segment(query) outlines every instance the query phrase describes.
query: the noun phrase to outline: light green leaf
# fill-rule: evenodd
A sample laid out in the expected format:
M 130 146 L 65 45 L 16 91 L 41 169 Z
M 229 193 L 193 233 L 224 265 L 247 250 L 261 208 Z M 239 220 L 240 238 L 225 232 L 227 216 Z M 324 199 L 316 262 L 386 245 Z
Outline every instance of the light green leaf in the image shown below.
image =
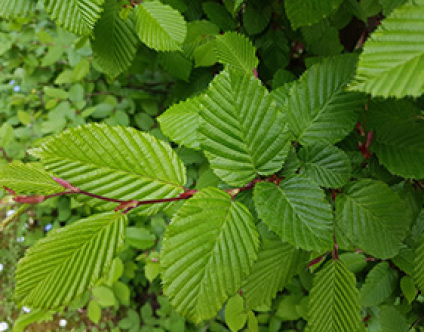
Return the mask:
M 392 174 L 398 175 L 407 178 L 419 179 L 424 178 L 424 169 L 423 165 L 424 161 L 424 121 L 421 119 L 420 110 L 410 102 L 406 101 L 402 101 L 386 100 L 388 101 L 370 103 L 369 110 L 369 124 L 374 131 L 375 135 L 375 139 L 372 143 L 371 150 L 376 153 L 380 163 L 384 165 Z
M 336 11 L 343 1 L 344 0 L 304 0 L 300 1 L 296 0 L 286 0 L 284 3 L 286 12 L 289 19 L 294 30 L 298 28 L 298 27 L 311 25 L 321 20 L 322 18 L 327 17 L 331 14 Z
M 394 10 L 371 35 L 364 45 L 364 49 L 360 57 L 355 78 L 351 85 L 351 90 L 369 93 L 374 96 L 391 97 L 420 96 L 424 91 L 424 83 L 422 79 L 424 70 L 424 0 L 410 1 Z
M 103 307 L 112 306 L 115 304 L 116 300 L 113 292 L 112 289 L 104 285 L 99 286 L 95 287 L 92 290 L 92 294 L 94 298 L 99 305 Z
M 27 14 L 32 10 L 36 3 L 36 1 L 32 0 L 0 0 L 0 16 L 4 18 L 27 17 Z
M 49 232 L 47 236 L 39 241 L 27 251 L 25 257 L 20 260 L 16 272 L 16 278 L 15 299 L 18 304 L 34 308 L 49 309 L 65 306 L 92 286 L 107 272 L 113 259 L 123 246 L 123 238 L 127 219 L 125 215 L 118 213 L 98 214 L 71 224 L 65 227 Z
M 204 43 L 196 47 L 193 54 L 195 63 L 195 67 L 208 67 L 214 65 L 218 60 L 215 50 L 216 48 L 216 44 L 215 40 L 211 40 L 209 41 Z
M 173 105 L 169 108 L 161 115 L 157 119 L 163 133 L 172 140 L 182 145 L 195 149 L 199 149 L 200 146 L 197 132 L 199 125 L 199 116 L 201 105 L 201 96 L 192 98 Z
M 311 67 L 293 86 L 286 104 L 285 110 L 290 127 L 297 139 L 304 145 L 313 145 L 320 141 L 334 143 L 344 138 L 353 128 L 357 120 L 358 114 L 357 112 L 363 109 L 365 102 L 361 95 L 345 91 L 345 86 L 351 79 L 354 73 L 356 60 L 356 55 L 349 54 L 329 58 Z
M 126 242 L 127 242 L 132 246 L 138 249 L 142 249 L 142 250 L 150 248 L 155 244 L 155 237 L 149 230 L 145 228 L 131 227 L 127 228 L 126 238 Z
M 128 69 L 134 59 L 139 43 L 138 39 L 134 31 L 135 26 L 134 21 L 132 16 L 124 20 L 121 19 L 119 13 L 122 8 L 122 4 L 117 0 L 106 0 L 105 2 L 103 15 L 97 23 L 94 30 L 94 37 L 92 44 L 95 59 L 102 70 L 113 78 Z
M 207 188 L 197 193 L 180 208 L 169 225 L 164 236 L 160 262 L 163 269 L 163 278 L 164 292 L 169 298 L 171 303 L 177 311 L 188 319 L 197 323 L 215 316 L 227 298 L 239 290 L 243 279 L 249 272 L 257 255 L 258 245 L 258 235 L 251 214 L 243 204 L 233 201 L 230 195 L 215 188 Z
M 321 332 L 359 331 L 362 324 L 361 318 L 359 314 L 361 308 L 359 304 L 359 293 L 356 287 L 356 282 L 355 275 L 347 269 L 345 265 L 339 260 L 332 260 L 326 264 L 322 270 L 316 275 L 310 295 L 308 314 L 308 331 Z
M 125 200 L 144 200 L 173 197 L 182 192 L 186 179 L 184 165 L 168 144 L 155 138 L 149 134 L 137 131 L 131 128 L 113 127 L 102 124 L 91 124 L 68 130 L 57 136 L 46 139 L 37 149 L 33 149 L 32 153 L 41 159 L 48 170 L 83 190 L 111 198 Z M 100 209 L 109 210 L 115 208 L 117 204 L 81 195 L 76 195 L 79 200 Z M 163 204 L 140 206 L 137 210 L 147 214 L 154 214 L 162 208 Z
M 127 284 L 119 281 L 117 281 L 113 283 L 112 288 L 115 296 L 119 301 L 122 305 L 129 306 L 130 304 L 130 290 Z
M 51 175 L 46 172 L 40 164 L 30 163 L 25 164 L 20 162 L 12 162 L 14 163 L 5 164 L 0 167 L 0 187 L 7 187 L 13 190 L 18 194 L 37 194 L 46 195 L 63 191 L 65 189 L 59 184 L 53 180 Z
M 244 301 L 241 296 L 237 294 L 229 299 L 226 305 L 225 310 L 225 321 L 228 327 L 233 331 L 238 331 L 243 328 L 246 323 L 247 318 L 247 314 L 244 308 Z
M 160 1 L 155 0 L 150 2 L 145 2 L 138 5 L 136 11 L 136 31 L 141 41 L 149 47 L 159 51 L 175 51 L 181 49 L 181 45 L 186 37 L 187 29 L 186 23 L 183 17 L 178 11 L 167 5 L 163 5 Z
M 62 0 L 59 4 L 57 0 L 44 0 L 44 8 L 50 16 L 56 23 L 58 25 L 69 31 L 79 35 L 91 35 L 96 22 L 100 17 L 103 10 L 102 5 L 103 7 L 104 0 Z
M 229 184 L 235 186 L 242 186 L 255 178 L 257 174 L 266 175 L 272 174 L 280 169 L 288 152 L 290 140 L 290 136 L 283 116 L 278 109 L 273 99 L 263 85 L 251 75 L 247 75 L 237 70 L 225 70 L 214 79 L 206 93 L 203 97 L 199 133 L 202 146 L 213 170 L 219 177 Z
M 387 259 L 395 256 L 399 251 L 410 225 L 412 217 L 408 207 L 395 192 L 390 189 L 385 183 L 368 179 L 364 179 L 350 183 L 336 199 L 336 219 L 339 225 L 354 244 L 368 253 L 378 258 Z
M 79 62 L 74 68 L 73 73 L 73 79 L 75 82 L 80 81 L 89 73 L 90 68 L 90 64 L 88 60 L 84 58 L 82 58 Z
M 253 69 L 258 66 L 258 60 L 255 54 L 256 50 L 251 41 L 245 36 L 236 32 L 228 32 L 217 37 L 215 43 L 216 54 L 219 62 L 225 65 L 242 70 L 249 74 L 253 74 Z
M 382 262 L 373 267 L 373 268 L 368 274 L 366 278 L 365 282 L 360 291 L 360 301 L 361 305 L 367 307 L 376 306 L 380 304 L 386 300 L 393 292 L 397 286 L 398 276 L 395 270 L 391 269 L 388 262 Z
M 415 260 L 413 276 L 417 286 L 418 287 L 420 291 L 424 292 L 424 234 L 422 235 L 421 235 L 419 239 L 418 244 L 415 250 Z
M 254 313 L 251 311 L 249 311 L 247 317 L 247 332 L 258 332 L 259 329 L 258 324 L 258 320 Z
M 98 324 L 101 318 L 101 308 L 97 301 L 91 300 L 88 305 L 87 309 L 87 313 L 88 317 L 93 323 Z
M 330 188 L 340 188 L 349 181 L 351 173 L 351 165 L 349 157 L 343 151 L 332 145 L 320 144 L 319 143 L 314 145 L 304 147 L 298 151 L 298 156 L 302 163 L 301 168 L 302 174 L 303 174 L 312 179 L 318 184 L 323 187 Z
M 305 256 L 304 252 L 300 251 L 289 244 L 284 242 L 270 231 L 264 230 L 265 236 L 262 237 L 262 244 L 258 254 L 258 258 L 253 266 L 249 276 L 243 282 L 242 288 L 244 297 L 249 308 L 254 309 L 263 306 L 271 306 L 271 302 L 293 276 L 298 271 L 299 265 L 303 263 Z
M 108 275 L 108 279 L 107 281 L 109 285 L 113 284 L 113 282 L 117 281 L 122 276 L 124 268 L 123 264 L 120 258 L 118 257 L 116 257 L 112 262 L 110 270 Z
M 34 309 L 36 310 L 33 310 L 29 313 L 21 315 L 15 320 L 12 332 L 24 332 L 28 325 L 32 324 L 32 323 L 36 322 L 40 323 L 44 321 L 49 321 L 53 319 L 53 315 L 56 311 L 49 311 L 38 309 Z
M 254 199 L 259 218 L 263 220 L 271 230 L 280 236 L 282 240 L 302 249 L 321 251 L 328 249 L 332 246 L 333 221 L 333 217 L 330 204 L 326 201 L 324 192 L 313 182 L 306 178 L 300 177 L 294 177 L 282 181 L 279 186 L 269 182 L 263 182 L 256 184 L 254 191 Z

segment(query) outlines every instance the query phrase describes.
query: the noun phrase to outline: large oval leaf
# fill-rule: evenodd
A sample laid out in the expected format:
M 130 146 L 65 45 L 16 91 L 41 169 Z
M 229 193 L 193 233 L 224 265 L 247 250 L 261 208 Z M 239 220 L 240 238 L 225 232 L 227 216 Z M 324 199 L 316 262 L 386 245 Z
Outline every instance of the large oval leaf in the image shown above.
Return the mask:
M 214 188 L 207 188 L 196 194 L 180 208 L 168 227 L 164 237 L 163 246 L 161 254 L 161 265 L 163 269 L 163 279 L 164 291 L 177 311 L 192 321 L 197 322 L 214 317 L 229 296 L 234 294 L 241 286 L 242 278 L 248 274 L 257 254 L 258 246 L 258 235 L 251 214 L 243 204 L 232 201 L 231 196 L 224 192 Z
M 25 305 L 31 308 L 42 308 L 46 309 L 57 308 L 68 304 L 78 296 L 82 294 L 106 273 L 113 259 L 123 246 L 123 240 L 127 218 L 122 213 L 106 213 L 95 215 L 49 233 L 47 237 L 39 241 L 27 251 L 25 257 L 20 260 L 16 272 L 16 279 L 15 300 L 21 305 Z
M 116 199 L 127 200 L 144 200 L 173 197 L 182 192 L 186 179 L 184 165 L 168 144 L 148 134 L 130 128 L 114 127 L 102 124 L 91 124 L 69 130 L 56 137 L 49 138 L 42 143 L 40 147 L 31 151 L 35 156 L 39 157 L 47 169 L 59 177 L 71 182 L 73 185 L 91 193 Z M 79 200 L 100 209 L 112 210 L 117 204 L 81 195 L 76 195 Z M 163 203 L 149 206 L 140 206 L 138 211 L 148 214 L 153 214 L 163 208 Z

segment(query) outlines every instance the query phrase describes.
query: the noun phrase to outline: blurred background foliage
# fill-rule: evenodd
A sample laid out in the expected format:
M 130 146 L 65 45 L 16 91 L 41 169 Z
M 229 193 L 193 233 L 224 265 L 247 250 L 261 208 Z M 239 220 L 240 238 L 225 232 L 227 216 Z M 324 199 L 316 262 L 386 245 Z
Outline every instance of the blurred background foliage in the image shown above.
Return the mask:
M 183 14 L 188 23 L 188 33 L 182 51 L 166 53 L 154 51 L 140 44 L 132 65 L 126 72 L 113 79 L 102 73 L 102 69 L 95 58 L 88 37 L 80 37 L 56 27 L 39 4 L 29 17 L 22 19 L 0 20 L 0 163 L 32 160 L 26 150 L 37 145 L 40 138 L 89 122 L 103 122 L 113 125 L 131 126 L 150 133 L 161 139 L 167 140 L 158 127 L 156 119 L 168 106 L 202 90 L 222 67 L 215 58 L 211 41 L 214 35 L 236 29 L 247 36 L 256 47 L 260 63 L 258 69 L 259 78 L 270 88 L 274 89 L 297 78 L 309 66 L 326 57 L 361 47 L 365 38 L 392 9 L 405 1 L 363 0 L 345 0 L 336 13 L 309 26 L 293 31 L 284 11 L 283 1 L 240 0 L 209 1 L 163 0 Z M 115 260 L 110 273 L 89 292 L 73 303 L 68 310 L 50 317 L 37 317 L 35 312 L 31 320 L 44 322 L 34 323 L 29 326 L 30 331 L 144 331 L 227 331 L 222 311 L 214 320 L 198 326 L 191 325 L 173 311 L 167 299 L 161 295 L 158 256 L 163 233 L 170 216 L 162 213 L 151 218 L 136 216 L 130 218 L 125 249 Z M 51 230 L 65 225 L 91 214 L 90 208 L 69 197 L 48 200 L 29 209 L 25 206 L 19 210 L 5 193 L 0 192 L 0 216 L 16 219 L 0 235 L 0 321 L 5 329 L 24 322 L 16 320 L 27 308 L 17 308 L 13 303 L 13 273 L 18 260 L 26 249 Z M 300 331 L 304 329 L 308 298 L 306 294 L 312 285 L 312 274 L 304 269 L 273 302 L 271 308 L 265 308 L 256 315 L 260 331 Z M 175 146 L 176 151 L 188 167 L 188 187 L 200 188 L 219 184 L 219 180 L 213 175 L 201 153 L 187 148 Z M 400 284 L 408 299 L 399 298 L 397 273 L 386 282 L 390 295 L 403 313 L 412 312 L 411 303 L 417 294 L 412 280 L 403 280 Z M 359 277 L 374 266 L 361 255 L 345 254 L 344 261 Z M 369 331 L 380 331 L 379 317 L 397 316 L 389 307 L 369 321 Z M 128 15 L 128 1 L 122 1 L 122 15 Z M 424 299 L 421 294 L 414 305 L 421 305 Z M 249 205 L 249 195 L 239 195 Z

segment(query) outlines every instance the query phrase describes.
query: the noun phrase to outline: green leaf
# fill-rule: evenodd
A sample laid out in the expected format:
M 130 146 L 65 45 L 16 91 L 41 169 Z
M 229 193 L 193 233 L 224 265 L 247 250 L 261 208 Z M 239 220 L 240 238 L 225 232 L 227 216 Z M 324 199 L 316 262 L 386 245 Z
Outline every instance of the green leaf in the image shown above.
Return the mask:
M 155 0 L 150 2 L 145 2 L 138 5 L 136 11 L 136 31 L 141 41 L 149 47 L 154 49 L 157 51 L 175 51 L 181 49 L 181 45 L 186 37 L 187 29 L 186 23 L 183 17 L 178 11 L 167 5 Z
M 152 261 L 152 259 L 150 259 L 146 262 L 145 269 L 145 275 L 149 282 L 153 282 L 154 279 L 159 275 L 160 271 L 160 266 L 159 262 L 155 261 Z
M 186 179 L 184 165 L 168 144 L 155 138 L 149 134 L 137 131 L 131 128 L 113 127 L 102 124 L 91 124 L 68 130 L 57 136 L 46 139 L 37 149 L 33 149 L 32 153 L 41 159 L 46 168 L 57 176 L 70 182 L 81 189 L 91 193 L 121 200 L 144 200 L 173 197 L 182 192 Z M 99 209 L 110 210 L 116 207 L 116 203 L 112 203 L 78 194 L 77 198 L 82 202 L 87 203 Z M 140 206 L 137 210 L 146 214 L 154 214 L 167 205 L 159 204 Z
M 242 70 L 249 74 L 253 74 L 253 69 L 258 66 L 258 60 L 255 54 L 256 50 L 249 39 L 243 35 L 236 32 L 228 32 L 217 37 L 215 43 L 216 54 L 219 62 L 226 65 Z
M 36 310 L 33 310 L 29 313 L 22 315 L 21 315 L 14 321 L 13 332 L 24 332 L 28 325 L 32 324 L 32 323 L 36 322 L 40 323 L 44 321 L 48 321 L 53 319 L 53 315 L 56 311 L 47 311 L 38 309 L 34 309 Z
M 172 140 L 182 145 L 195 149 L 199 149 L 200 145 L 197 133 L 199 125 L 199 114 L 201 106 L 201 96 L 198 96 L 173 105 L 169 108 L 161 115 L 157 119 L 163 133 Z
M 356 59 L 356 55 L 349 54 L 340 56 L 328 58 L 320 63 L 313 66 L 294 84 L 290 92 L 290 96 L 287 101 L 285 109 L 290 127 L 297 139 L 304 145 L 313 145 L 318 141 L 322 141 L 333 143 L 341 140 L 353 129 L 358 116 L 357 112 L 363 109 L 365 101 L 360 94 L 355 94 L 345 91 L 345 87 L 352 77 L 355 67 Z
M 270 22 L 271 17 L 272 13 L 272 8 L 270 4 L 265 4 L 262 2 L 257 2 L 256 4 L 253 2 L 248 2 L 243 14 L 243 25 L 249 35 L 253 35 L 261 33 L 267 27 Z
M 424 91 L 424 83 L 422 79 L 422 74 L 424 70 L 424 0 L 410 1 L 394 10 L 371 35 L 364 45 L 364 49 L 360 57 L 355 78 L 351 85 L 351 90 L 369 93 L 374 96 L 393 97 L 400 98 L 406 96 L 419 97 Z
M 27 17 L 28 13 L 32 10 L 36 3 L 36 1 L 32 0 L 0 0 L 0 16 L 4 18 Z
M 379 2 L 383 9 L 383 13 L 386 17 L 387 16 L 397 7 L 404 4 L 407 0 L 379 0 Z
M 372 102 L 369 106 L 369 124 L 374 131 L 376 137 L 371 146 L 371 150 L 376 153 L 380 163 L 386 167 L 392 174 L 399 175 L 406 178 L 412 178 L 419 179 L 424 178 L 424 169 L 422 166 L 424 162 L 424 121 L 421 119 L 420 110 L 410 102 L 406 101 L 400 101 L 389 100 L 381 102 Z
M 330 204 L 325 198 L 324 192 L 313 182 L 306 178 L 300 177 L 294 177 L 282 181 L 279 186 L 269 182 L 261 182 L 255 185 L 254 194 L 255 205 L 260 219 L 264 221 L 270 229 L 280 236 L 282 240 L 302 249 L 321 251 L 328 249 L 332 246 L 333 221 L 333 217 Z
M 225 321 L 228 327 L 233 331 L 238 331 L 243 328 L 246 323 L 247 318 L 247 314 L 244 308 L 244 301 L 241 296 L 237 294 L 229 299 L 226 305 L 225 310 Z
M 258 325 L 258 321 L 255 315 L 252 311 L 249 311 L 247 317 L 247 332 L 258 332 L 259 329 Z
M 73 71 L 73 79 L 75 82 L 80 81 L 89 73 L 90 68 L 90 64 L 88 60 L 84 58 L 83 57 L 75 67 Z
M 99 286 L 95 287 L 92 290 L 92 294 L 99 305 L 103 307 L 112 306 L 115 304 L 116 300 L 113 292 L 112 289 L 104 285 Z
M 310 295 L 308 314 L 308 323 L 309 331 L 320 332 L 359 331 L 362 324 L 361 318 L 359 314 L 361 308 L 359 304 L 359 293 L 356 287 L 356 282 L 355 275 L 347 269 L 345 265 L 339 260 L 332 260 L 326 264 L 322 270 L 316 275 Z
M 160 262 L 163 269 L 163 278 L 164 292 L 169 298 L 171 303 L 177 311 L 188 319 L 197 322 L 214 317 L 228 297 L 238 291 L 242 282 L 242 278 L 248 274 L 256 258 L 258 247 L 258 235 L 251 214 L 243 204 L 232 201 L 231 196 L 226 193 L 215 188 L 207 188 L 197 193 L 180 208 L 169 225 L 164 236 Z
M 304 252 L 300 251 L 289 244 L 284 242 L 278 237 L 269 231 L 265 230 L 265 236 L 262 237 L 262 244 L 258 254 L 258 258 L 253 266 L 249 276 L 243 282 L 242 288 L 244 297 L 249 308 L 254 309 L 263 306 L 270 307 L 272 301 L 276 296 L 290 280 L 297 271 L 300 265 L 304 260 Z
M 59 4 L 57 0 L 44 0 L 44 8 L 50 16 L 56 23 L 58 25 L 69 31 L 79 35 L 91 35 L 95 24 L 100 17 L 103 10 L 102 5 L 103 7 L 104 0 L 62 0 Z
M 415 260 L 413 276 L 417 286 L 420 291 L 424 292 L 424 234 L 422 234 L 419 239 L 418 244 L 415 250 Z
M 126 237 L 126 241 L 132 246 L 138 249 L 142 249 L 142 250 L 150 248 L 155 245 L 155 236 L 148 230 L 144 228 L 130 227 L 127 230 Z
M 69 93 L 63 89 L 60 89 L 48 87 L 44 87 L 44 92 L 46 97 L 47 96 L 52 98 L 63 99 L 67 99 L 69 95 Z
M 395 256 L 399 251 L 410 225 L 412 216 L 407 206 L 396 193 L 389 188 L 385 183 L 368 179 L 363 179 L 356 182 L 353 182 L 344 188 L 343 193 L 338 195 L 336 199 L 336 219 L 339 225 L 354 244 L 368 253 L 378 258 L 387 259 Z
M 298 151 L 298 156 L 302 163 L 301 168 L 302 174 L 303 174 L 312 179 L 318 184 L 323 187 L 330 188 L 340 188 L 349 181 L 351 173 L 351 165 L 350 160 L 346 153 L 332 145 L 318 144 L 304 147 Z
M 138 39 L 134 31 L 135 25 L 132 16 L 123 21 L 119 15 L 122 4 L 117 0 L 106 0 L 105 2 L 103 15 L 97 23 L 94 30 L 94 37 L 92 44 L 95 59 L 102 70 L 112 78 L 117 76 L 128 69 L 134 59 L 139 43 Z
M 113 283 L 112 288 L 115 296 L 119 301 L 122 304 L 126 306 L 130 306 L 130 291 L 129 287 L 125 283 L 118 281 L 117 281 Z
M 101 318 L 101 308 L 97 301 L 93 300 L 91 300 L 88 305 L 87 309 L 87 313 L 88 317 L 93 323 L 98 324 Z
M 306 48 L 315 54 L 323 56 L 327 56 L 339 54 L 343 51 L 344 48 L 340 41 L 339 33 L 338 29 L 330 25 L 328 20 L 323 20 L 318 23 L 311 26 L 305 27 L 302 28 L 302 35 L 304 36 L 306 43 Z
M 379 308 L 378 320 L 380 324 L 380 328 L 379 332 L 406 332 L 410 331 L 410 325 L 405 317 L 393 306 L 383 306 Z
M 286 0 L 284 3 L 286 12 L 289 19 L 294 30 L 298 28 L 298 27 L 311 25 L 321 20 L 322 18 L 327 17 L 331 14 L 336 11 L 343 1 L 344 0 L 305 0 L 301 1 L 295 0 Z
M 18 304 L 34 308 L 51 309 L 65 306 L 92 286 L 107 272 L 113 259 L 123 246 L 123 238 L 127 219 L 125 215 L 118 213 L 98 214 L 71 224 L 65 227 L 49 232 L 47 236 L 39 241 L 27 251 L 25 257 L 20 260 L 16 272 L 16 278 L 15 299 Z
M 0 167 L 0 187 L 7 187 L 13 190 L 18 194 L 37 194 L 46 195 L 59 192 L 64 191 L 64 188 L 54 180 L 51 175 L 46 172 L 40 164 L 34 163 L 29 163 L 25 164 L 20 162 L 12 162 L 14 163 L 5 164 Z
M 185 57 L 183 53 L 179 51 L 173 52 L 165 52 L 159 53 L 158 58 L 160 62 L 164 69 L 177 78 L 188 82 L 190 75 L 192 67 L 192 62 Z
M 361 305 L 367 307 L 376 306 L 380 304 L 386 300 L 390 296 L 391 296 L 397 285 L 398 277 L 396 270 L 391 269 L 388 262 L 382 262 L 373 267 L 373 268 L 368 274 L 366 278 L 365 282 L 360 291 L 360 301 Z
M 261 83 L 251 75 L 247 75 L 237 70 L 225 70 L 214 79 L 202 101 L 202 107 L 199 134 L 202 146 L 213 170 L 219 177 L 229 184 L 235 186 L 242 186 L 255 178 L 257 174 L 266 175 L 272 174 L 280 169 L 288 152 L 290 140 L 290 136 L 283 116 L 279 111 L 273 99 Z
M 118 280 L 122 276 L 124 268 L 123 264 L 120 258 L 118 257 L 116 257 L 112 262 L 110 270 L 108 275 L 108 279 L 107 281 L 109 285 Z
M 236 29 L 237 24 L 228 11 L 224 6 L 216 2 L 208 1 L 202 4 L 202 8 L 207 17 L 224 31 Z
M 415 286 L 415 283 L 413 278 L 409 276 L 405 276 L 401 278 L 400 284 L 401 290 L 404 296 L 407 300 L 409 304 L 412 303 L 417 295 L 417 290 Z
M 198 46 L 194 51 L 193 56 L 194 54 L 195 67 L 208 67 L 214 65 L 218 60 L 215 50 L 216 50 L 216 44 L 215 40 L 211 40 Z

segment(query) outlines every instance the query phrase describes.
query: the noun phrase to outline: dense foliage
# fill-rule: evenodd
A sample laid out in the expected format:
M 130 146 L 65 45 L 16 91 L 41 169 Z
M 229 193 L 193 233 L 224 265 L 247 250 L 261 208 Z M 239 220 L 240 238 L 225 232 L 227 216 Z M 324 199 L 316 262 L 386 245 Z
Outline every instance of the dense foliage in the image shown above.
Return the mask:
M 1 32 L 0 54 L 4 63 L 1 74 L 0 147 L 3 154 L 0 181 L 4 189 L 4 202 L 25 204 L 3 222 L 4 229 L 18 220 L 48 226 L 46 237 L 40 231 L 16 267 L 14 302 L 33 311 L 19 318 L 14 329 L 21 332 L 30 322 L 44 320 L 67 307 L 85 309 L 92 322 L 99 323 L 103 308 L 113 307 L 126 317 L 116 324 L 109 320 L 107 329 L 138 331 L 230 330 L 265 331 L 419 331 L 423 329 L 424 243 L 423 181 L 424 175 L 424 0 L 284 0 L 164 1 L 74 0 L 0 0 Z

